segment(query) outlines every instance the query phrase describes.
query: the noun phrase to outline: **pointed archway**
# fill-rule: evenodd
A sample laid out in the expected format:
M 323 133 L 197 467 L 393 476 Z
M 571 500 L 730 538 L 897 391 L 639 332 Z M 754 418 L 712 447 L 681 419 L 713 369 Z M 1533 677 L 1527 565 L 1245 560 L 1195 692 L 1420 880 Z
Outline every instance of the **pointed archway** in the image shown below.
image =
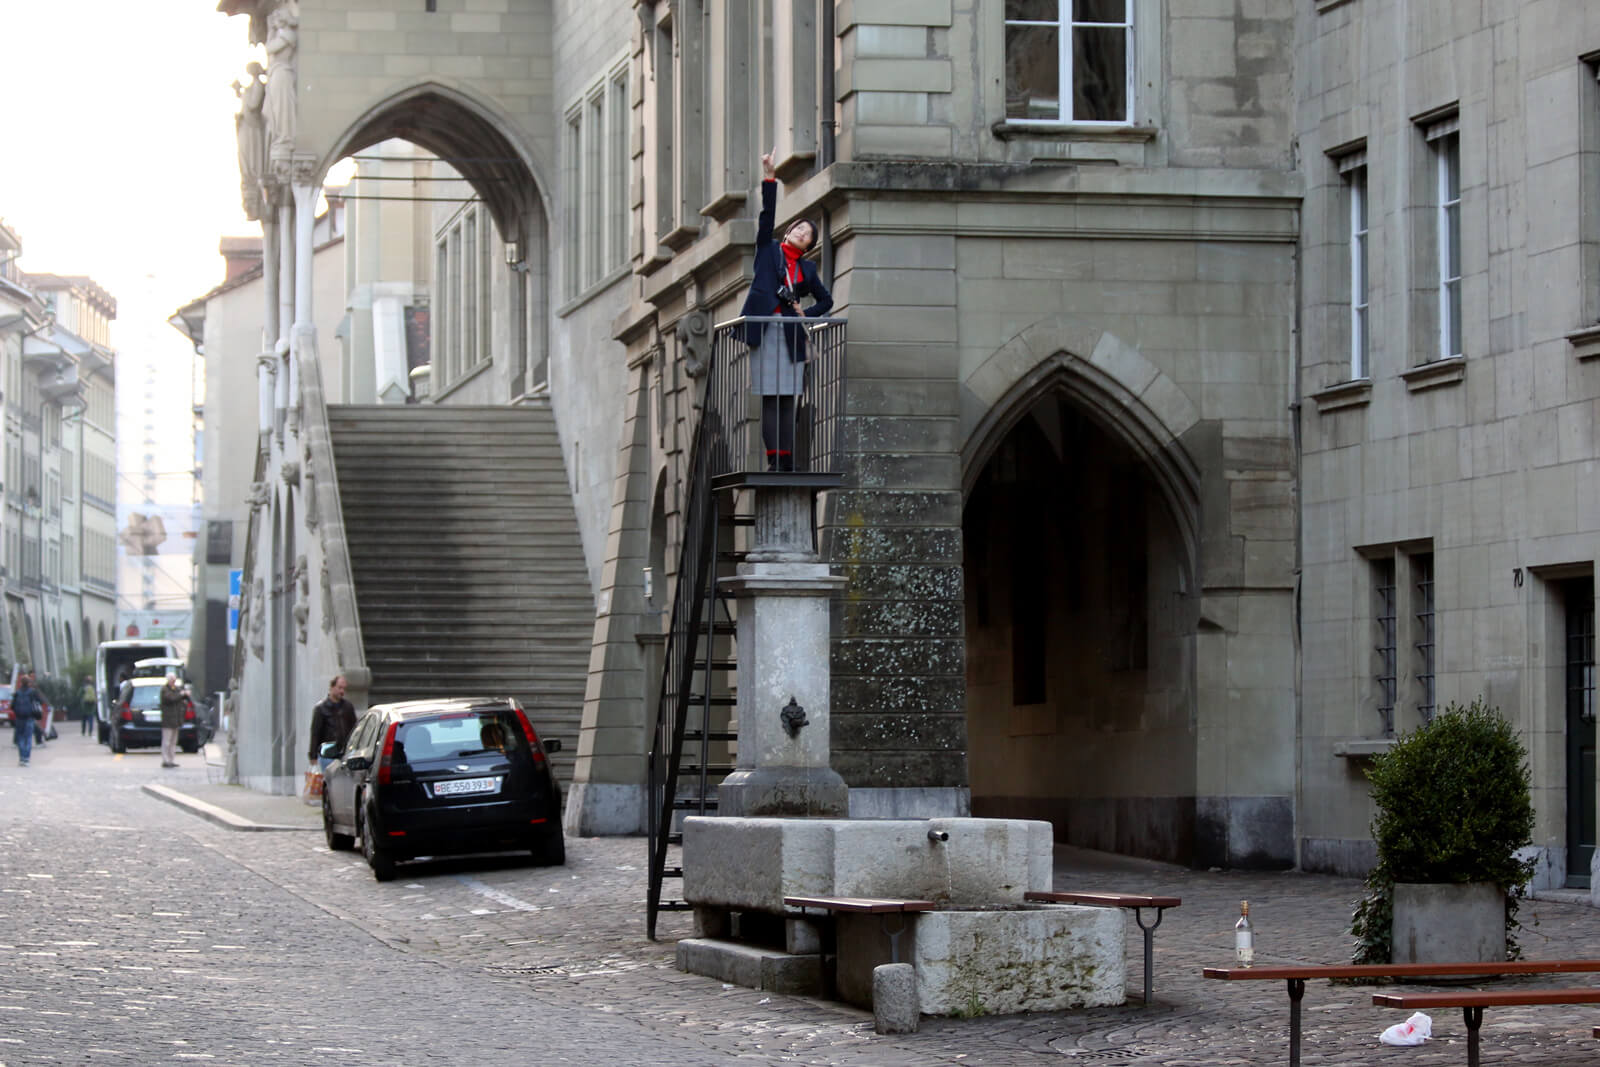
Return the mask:
M 970 398 L 989 401 L 972 423 L 964 454 L 964 559 L 969 781 L 974 815 L 1037 818 L 1053 822 L 1057 839 L 1085 847 L 1187 863 L 1195 855 L 1197 734 L 1195 667 L 1200 476 L 1183 438 L 1199 421 L 1186 396 L 1132 348 L 1065 315 L 1032 328 L 989 358 L 967 382 Z

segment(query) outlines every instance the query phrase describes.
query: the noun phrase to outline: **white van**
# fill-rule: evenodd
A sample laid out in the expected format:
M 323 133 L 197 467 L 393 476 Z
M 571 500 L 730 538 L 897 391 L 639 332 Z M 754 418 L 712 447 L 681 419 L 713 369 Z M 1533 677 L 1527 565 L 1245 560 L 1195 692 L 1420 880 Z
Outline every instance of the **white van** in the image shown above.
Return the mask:
M 132 676 L 134 666 L 138 661 L 157 657 L 178 659 L 177 647 L 172 641 L 160 640 L 130 639 L 101 642 L 96 649 L 95 684 L 96 698 L 97 736 L 100 743 L 108 743 L 111 712 L 121 682 Z

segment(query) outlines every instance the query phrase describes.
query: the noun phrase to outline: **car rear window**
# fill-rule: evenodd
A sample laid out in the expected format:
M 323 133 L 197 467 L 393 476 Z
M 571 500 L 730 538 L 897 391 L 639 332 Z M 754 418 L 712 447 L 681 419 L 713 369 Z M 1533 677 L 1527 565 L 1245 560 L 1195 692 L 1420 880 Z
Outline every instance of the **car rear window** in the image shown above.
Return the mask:
M 160 704 L 160 692 L 161 686 L 133 686 L 129 703 L 132 710 L 144 710 L 158 708 Z
M 396 747 L 408 762 L 453 758 L 495 750 L 510 752 L 526 747 L 527 742 L 513 713 L 508 710 L 486 709 L 481 711 L 464 712 L 436 717 L 411 719 L 401 723 L 396 734 Z

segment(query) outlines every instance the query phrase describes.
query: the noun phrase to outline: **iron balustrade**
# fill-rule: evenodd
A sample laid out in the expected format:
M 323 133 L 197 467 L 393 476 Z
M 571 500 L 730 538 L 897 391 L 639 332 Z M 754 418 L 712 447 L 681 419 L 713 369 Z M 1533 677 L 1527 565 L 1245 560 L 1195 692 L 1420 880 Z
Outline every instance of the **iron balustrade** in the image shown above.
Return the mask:
M 712 380 L 706 411 L 721 439 L 713 454 L 711 474 L 717 488 L 766 482 L 765 474 L 831 476 L 825 484 L 838 484 L 841 431 L 845 406 L 846 319 L 839 318 L 796 318 L 780 316 L 745 316 L 717 324 L 713 334 Z M 805 358 L 779 371 L 777 385 L 785 388 L 782 395 L 759 395 L 753 388 L 758 350 L 746 344 L 747 328 L 754 326 L 767 330 L 781 328 L 788 334 L 790 347 L 803 337 Z M 785 484 L 806 483 L 804 478 L 782 478 Z M 797 395 L 788 390 L 798 385 Z

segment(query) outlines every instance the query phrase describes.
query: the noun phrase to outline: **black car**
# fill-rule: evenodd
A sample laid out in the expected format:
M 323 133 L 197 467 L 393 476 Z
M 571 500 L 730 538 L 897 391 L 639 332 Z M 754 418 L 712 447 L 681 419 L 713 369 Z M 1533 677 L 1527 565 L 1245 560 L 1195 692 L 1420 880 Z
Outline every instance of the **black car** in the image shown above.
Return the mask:
M 358 838 L 377 881 L 392 879 L 396 862 L 421 856 L 500 851 L 528 851 L 541 864 L 565 863 L 560 791 L 546 754 L 560 749 L 559 741 L 541 741 L 519 703 L 511 698 L 454 698 L 375 705 L 361 716 L 343 750 L 330 743 L 322 748 L 323 757 L 333 759 L 324 772 L 323 821 L 329 849 L 351 849 Z
M 136 678 L 124 684 L 113 707 L 108 732 L 108 742 L 113 753 L 121 753 L 131 747 L 157 746 L 161 744 L 161 720 L 160 693 L 165 684 L 164 678 Z M 177 739 L 183 753 L 197 752 L 204 740 L 194 705 L 186 693 L 184 717 Z

